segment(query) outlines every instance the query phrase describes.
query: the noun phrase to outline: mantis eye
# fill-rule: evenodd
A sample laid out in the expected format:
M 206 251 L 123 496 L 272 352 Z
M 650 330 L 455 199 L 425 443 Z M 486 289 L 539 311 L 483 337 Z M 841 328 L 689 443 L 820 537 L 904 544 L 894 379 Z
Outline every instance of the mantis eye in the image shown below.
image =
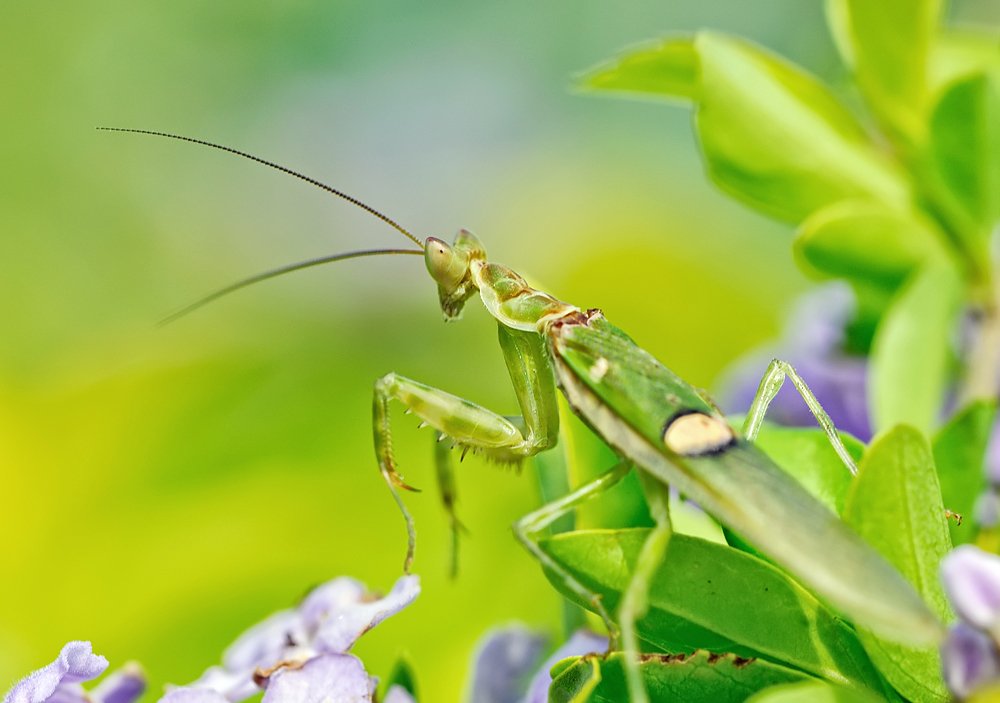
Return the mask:
M 446 289 L 454 289 L 464 278 L 468 268 L 468 255 L 457 251 L 442 240 L 432 237 L 428 237 L 425 242 L 425 263 L 429 273 L 439 285 Z

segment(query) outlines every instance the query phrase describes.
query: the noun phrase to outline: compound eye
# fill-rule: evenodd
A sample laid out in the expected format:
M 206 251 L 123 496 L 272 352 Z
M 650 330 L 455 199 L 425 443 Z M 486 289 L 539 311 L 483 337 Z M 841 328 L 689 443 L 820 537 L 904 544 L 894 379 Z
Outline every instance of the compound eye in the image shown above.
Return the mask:
M 438 284 L 446 288 L 454 288 L 464 279 L 468 266 L 468 257 L 456 251 L 444 241 L 434 237 L 428 237 L 425 241 L 425 263 L 428 271 Z

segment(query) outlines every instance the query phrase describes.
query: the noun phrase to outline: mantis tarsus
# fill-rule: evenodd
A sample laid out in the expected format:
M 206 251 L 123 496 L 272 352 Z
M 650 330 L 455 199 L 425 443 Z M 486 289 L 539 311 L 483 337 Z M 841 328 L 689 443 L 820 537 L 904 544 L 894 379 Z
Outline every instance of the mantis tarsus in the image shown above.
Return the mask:
M 497 324 L 500 345 L 522 415 L 507 417 L 459 397 L 390 372 L 375 383 L 373 409 L 374 443 L 379 468 L 406 521 L 408 540 L 404 569 L 409 570 L 414 554 L 416 532 L 400 493 L 409 488 L 396 468 L 390 437 L 390 401 L 395 400 L 450 443 L 502 462 L 516 462 L 555 446 L 559 431 L 557 393 L 561 391 L 576 414 L 619 454 L 621 461 L 598 478 L 521 519 L 513 527 L 518 538 L 536 558 L 603 617 L 614 647 L 619 625 L 598 599 L 538 547 L 537 534 L 561 515 L 612 486 L 634 468 L 639 470 L 656 527 L 651 531 L 618 614 L 625 652 L 638 652 L 633 623 L 643 614 L 645 585 L 662 558 L 671 532 L 666 488 L 671 484 L 859 625 L 890 637 L 912 640 L 933 640 L 940 626 L 907 582 L 824 506 L 752 444 L 766 410 L 786 378 L 793 382 L 849 470 L 856 468 L 828 416 L 791 366 L 775 359 L 767 371 L 740 434 L 732 430 L 713 403 L 702 392 L 677 377 L 595 309 L 584 310 L 534 288 L 509 267 L 489 261 L 482 243 L 463 229 L 451 245 L 433 236 L 421 241 L 390 218 L 342 192 L 276 164 L 230 148 L 182 136 L 151 131 L 120 129 L 198 143 L 249 158 L 297 177 L 349 201 L 388 223 L 420 248 L 348 252 L 286 266 L 235 283 L 178 312 L 171 319 L 241 287 L 283 273 L 331 261 L 382 254 L 421 254 L 436 285 L 445 319 L 457 318 L 468 300 L 477 295 Z M 445 505 L 457 530 L 448 451 L 434 452 Z M 646 699 L 636 665 L 628 674 L 634 700 Z

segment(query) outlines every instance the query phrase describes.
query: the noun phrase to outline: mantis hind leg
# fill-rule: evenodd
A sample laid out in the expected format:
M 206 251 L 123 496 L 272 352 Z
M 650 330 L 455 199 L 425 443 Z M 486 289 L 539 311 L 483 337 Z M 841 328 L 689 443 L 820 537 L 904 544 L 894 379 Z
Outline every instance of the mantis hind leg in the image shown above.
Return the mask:
M 565 587 L 586 602 L 590 603 L 594 610 L 602 619 L 609 633 L 609 650 L 615 649 L 618 636 L 618 627 L 605 608 L 600 595 L 593 592 L 582 584 L 571 574 L 548 555 L 539 545 L 539 535 L 547 527 L 585 502 L 606 491 L 626 476 L 633 466 L 627 461 L 621 461 L 600 476 L 563 497 L 547 504 L 518 520 L 513 527 L 514 535 L 538 561 L 561 581 Z
M 656 523 L 644 542 L 627 588 L 623 595 L 618 615 L 622 636 L 623 651 L 625 655 L 624 670 L 630 701 L 634 703 L 648 703 L 648 697 L 641 676 L 638 640 L 635 625 L 647 612 L 650 583 L 656 570 L 663 562 L 672 532 L 669 509 L 669 486 L 644 472 L 639 473 L 651 515 Z
M 827 436 L 832 446 L 844 464 L 852 474 L 857 474 L 857 466 L 844 445 L 832 421 L 806 383 L 789 363 L 778 359 L 772 359 L 761 381 L 744 423 L 742 430 L 747 440 L 752 442 L 756 438 L 768 407 L 782 387 L 786 378 L 790 380 Z

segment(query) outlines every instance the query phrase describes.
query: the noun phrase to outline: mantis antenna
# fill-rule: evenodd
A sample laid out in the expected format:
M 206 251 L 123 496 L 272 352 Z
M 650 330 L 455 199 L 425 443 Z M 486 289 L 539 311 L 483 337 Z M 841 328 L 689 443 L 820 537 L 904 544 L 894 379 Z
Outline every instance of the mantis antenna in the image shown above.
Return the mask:
M 286 265 L 259 273 L 233 283 L 210 294 L 178 310 L 159 321 L 158 325 L 162 326 L 170 323 L 226 295 L 253 284 L 291 272 L 324 264 L 348 259 L 382 255 L 412 255 L 423 256 L 423 250 L 403 249 L 373 249 L 355 251 L 319 257 Z
M 424 245 L 419 239 L 391 218 L 354 197 L 310 177 L 278 164 L 239 150 L 218 144 L 194 138 L 175 134 L 149 130 L 109 127 L 97 127 L 98 130 L 149 135 L 184 141 L 220 150 L 246 158 L 295 177 L 328 192 L 353 204 L 386 223 L 404 235 L 422 249 Z
M 388 224 L 417 245 L 421 249 L 376 249 L 355 251 L 319 257 L 290 264 L 259 273 L 231 284 L 208 295 L 163 318 L 158 324 L 166 325 L 228 294 L 253 284 L 291 272 L 341 260 L 381 255 L 423 255 L 424 243 L 390 217 L 348 194 L 303 174 L 281 165 L 233 148 L 199 139 L 160 131 L 111 127 L 97 127 L 98 130 L 149 135 L 184 141 L 224 151 L 251 160 L 295 177 L 349 202 Z

